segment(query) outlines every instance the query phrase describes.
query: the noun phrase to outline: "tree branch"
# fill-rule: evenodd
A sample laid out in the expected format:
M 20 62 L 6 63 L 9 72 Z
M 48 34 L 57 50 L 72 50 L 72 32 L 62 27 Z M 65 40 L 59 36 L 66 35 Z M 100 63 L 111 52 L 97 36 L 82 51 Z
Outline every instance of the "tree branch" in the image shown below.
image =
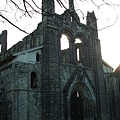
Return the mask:
M 28 33 L 17 26 L 5 17 L 1 14 L 0 13 L 0 17 L 1 17 L 12 25 L 21 31 L 27 34 L 30 34 Z
M 105 27 L 104 27 L 100 29 L 97 30 L 100 31 L 113 26 L 115 25 L 118 19 L 118 14 L 117 16 L 114 23 Z
M 28 11 L 25 3 L 27 2 L 24 0 L 23 1 L 24 7 L 27 14 L 32 18 Z

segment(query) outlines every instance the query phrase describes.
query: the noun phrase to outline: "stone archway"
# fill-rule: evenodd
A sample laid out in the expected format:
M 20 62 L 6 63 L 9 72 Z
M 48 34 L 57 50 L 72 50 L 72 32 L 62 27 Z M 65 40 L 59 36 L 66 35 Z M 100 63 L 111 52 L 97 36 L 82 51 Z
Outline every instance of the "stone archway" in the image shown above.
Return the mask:
M 83 103 L 83 99 L 80 93 L 78 92 L 73 92 L 71 95 L 71 120 L 83 120 L 84 118 L 84 110 L 83 105 L 84 107 Z

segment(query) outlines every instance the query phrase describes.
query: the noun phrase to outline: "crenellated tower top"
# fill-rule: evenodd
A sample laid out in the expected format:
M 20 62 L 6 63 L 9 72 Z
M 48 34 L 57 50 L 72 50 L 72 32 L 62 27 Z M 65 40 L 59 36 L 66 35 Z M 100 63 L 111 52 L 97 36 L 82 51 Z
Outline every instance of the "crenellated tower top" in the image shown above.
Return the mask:
M 92 12 L 87 12 L 87 21 L 86 21 L 88 26 L 89 26 L 97 30 L 97 22 L 96 15 L 95 17 L 94 11 Z

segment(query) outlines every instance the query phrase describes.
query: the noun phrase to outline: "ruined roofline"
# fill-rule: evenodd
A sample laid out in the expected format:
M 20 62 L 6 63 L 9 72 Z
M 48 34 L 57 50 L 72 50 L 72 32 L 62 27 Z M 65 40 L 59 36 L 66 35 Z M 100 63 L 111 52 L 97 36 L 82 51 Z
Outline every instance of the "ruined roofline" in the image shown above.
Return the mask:
M 43 45 L 33 48 L 23 51 L 18 52 L 13 54 L 13 56 L 17 56 L 25 53 L 35 51 L 35 50 L 43 48 Z
M 31 49 L 37 47 L 42 45 L 40 44 L 39 44 L 35 46 L 30 46 L 30 41 L 34 39 L 33 38 L 37 36 L 37 34 L 41 34 L 37 32 L 39 32 L 39 29 L 43 29 L 39 26 L 42 25 L 42 22 L 40 22 L 35 30 L 32 31 L 34 32 L 32 32 L 28 35 L 24 37 L 23 38 L 21 41 L 19 41 L 8 49 L 9 50 L 3 51 L 1 51 L 0 56 L 0 61 L 5 59 L 10 56 L 16 53 Z
M 44 48 L 43 47 L 43 45 L 39 46 L 35 48 L 32 48 L 28 50 L 23 51 L 16 53 L 11 54 L 11 55 L 0 61 L 0 66 L 4 64 L 13 60 L 16 56 L 26 53 L 34 51 L 38 49 Z

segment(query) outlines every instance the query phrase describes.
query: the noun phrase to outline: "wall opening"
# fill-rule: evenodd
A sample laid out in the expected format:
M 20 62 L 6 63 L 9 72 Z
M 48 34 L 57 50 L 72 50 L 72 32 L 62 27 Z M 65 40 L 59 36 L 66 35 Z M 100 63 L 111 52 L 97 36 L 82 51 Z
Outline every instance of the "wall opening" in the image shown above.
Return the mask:
M 83 104 L 83 100 L 80 93 L 79 92 L 75 92 L 71 94 L 71 120 L 83 120 L 84 118 Z
M 0 104 L 0 120 L 3 120 L 3 105 L 1 101 Z
M 1 53 L 1 49 L 2 45 L 0 43 L 0 51 Z
M 69 48 L 69 36 L 65 34 L 62 34 L 60 41 L 61 45 L 60 43 L 61 51 L 61 61 L 64 63 L 69 63 L 70 61 L 70 55 L 69 51 L 70 53 Z
M 36 62 L 40 62 L 40 57 L 39 53 L 36 53 Z
M 78 38 L 76 38 L 75 41 L 75 48 L 76 52 L 75 50 L 76 54 L 76 59 L 79 63 L 80 61 L 82 58 L 81 59 L 82 55 L 82 40 Z
M 76 53 L 77 51 L 77 61 L 80 61 L 80 51 L 78 47 Z
M 31 88 L 37 88 L 38 87 L 37 82 L 37 74 L 34 72 L 32 72 L 31 75 Z

